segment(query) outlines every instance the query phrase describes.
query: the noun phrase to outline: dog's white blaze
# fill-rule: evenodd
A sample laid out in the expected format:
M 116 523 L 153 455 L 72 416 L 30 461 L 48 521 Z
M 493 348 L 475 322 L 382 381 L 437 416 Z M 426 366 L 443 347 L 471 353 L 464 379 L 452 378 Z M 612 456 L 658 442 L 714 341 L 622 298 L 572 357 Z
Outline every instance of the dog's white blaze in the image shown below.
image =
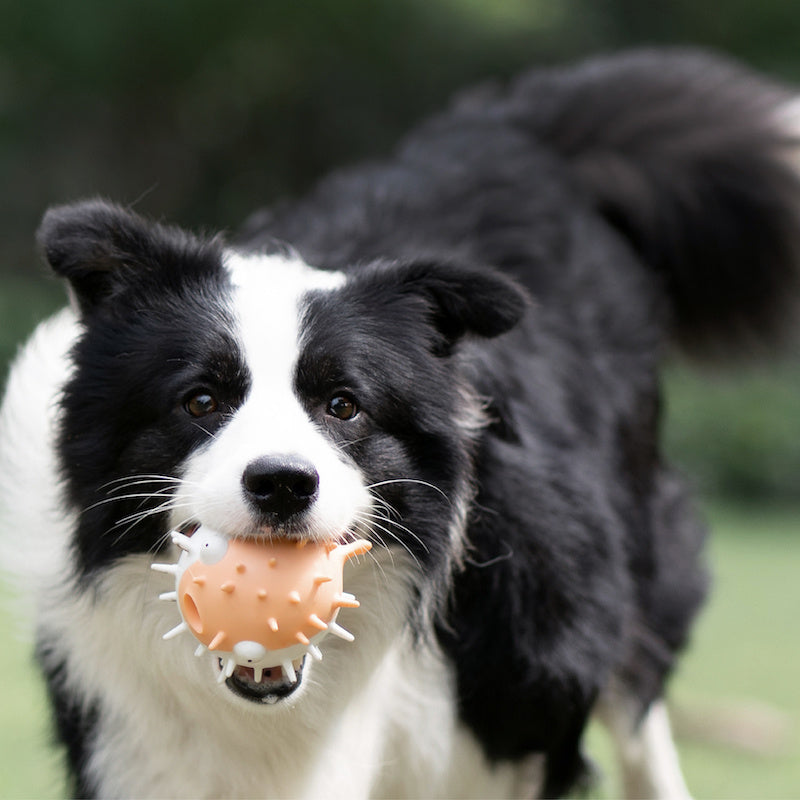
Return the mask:
M 232 300 L 238 339 L 253 383 L 243 405 L 207 446 L 189 458 L 173 521 L 176 527 L 190 517 L 234 537 L 253 532 L 254 520 L 241 488 L 241 476 L 248 462 L 265 455 L 298 455 L 315 466 L 320 476 L 319 496 L 308 514 L 309 533 L 326 539 L 353 526 L 355 514 L 369 505 L 369 498 L 357 468 L 343 461 L 333 446 L 311 421 L 294 392 L 294 371 L 300 352 L 302 301 L 307 292 L 333 290 L 344 283 L 344 275 L 314 269 L 300 261 L 278 256 L 244 256 L 231 252 L 225 261 L 234 289 Z

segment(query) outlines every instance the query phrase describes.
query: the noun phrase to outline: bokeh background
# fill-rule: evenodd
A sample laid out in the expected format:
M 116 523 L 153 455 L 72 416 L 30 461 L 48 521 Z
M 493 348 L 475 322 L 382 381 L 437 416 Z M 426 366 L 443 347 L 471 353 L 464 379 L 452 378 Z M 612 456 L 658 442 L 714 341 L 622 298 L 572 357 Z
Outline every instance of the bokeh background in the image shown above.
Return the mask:
M 385 155 L 401 133 L 461 87 L 485 79 L 503 80 L 530 64 L 547 65 L 625 46 L 662 43 L 708 45 L 738 57 L 784 81 L 800 85 L 800 6 L 792 0 L 443 0 L 114 0 L 0 0 L 0 382 L 17 346 L 38 320 L 63 303 L 63 289 L 47 275 L 32 245 L 37 223 L 47 205 L 98 194 L 135 206 L 140 212 L 202 230 L 233 229 L 254 209 L 303 192 L 326 170 L 361 158 Z M 675 361 L 667 370 L 667 445 L 670 453 L 692 479 L 713 529 L 709 558 L 717 578 L 715 595 L 675 681 L 673 700 L 677 733 L 689 782 L 697 797 L 800 798 L 800 345 L 773 359 L 717 370 Z M 56 797 L 63 794 L 57 759 L 48 751 L 46 711 L 27 643 L 13 644 L 11 615 L 0 612 L 0 635 L 9 650 L 0 667 L 0 797 Z M 594 795 L 612 797 L 618 791 L 611 757 L 601 731 L 593 729 L 588 740 L 605 773 Z

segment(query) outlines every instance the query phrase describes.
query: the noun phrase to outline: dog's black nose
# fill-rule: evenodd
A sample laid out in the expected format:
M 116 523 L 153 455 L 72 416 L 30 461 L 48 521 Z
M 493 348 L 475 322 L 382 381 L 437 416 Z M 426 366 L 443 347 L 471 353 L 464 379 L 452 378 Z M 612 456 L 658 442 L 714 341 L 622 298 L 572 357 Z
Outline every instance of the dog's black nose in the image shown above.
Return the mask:
M 294 515 L 306 510 L 316 499 L 319 487 L 319 475 L 313 465 L 301 458 L 290 456 L 264 456 L 249 462 L 242 475 L 242 484 L 247 498 L 259 511 L 270 516 L 277 522 L 284 522 Z

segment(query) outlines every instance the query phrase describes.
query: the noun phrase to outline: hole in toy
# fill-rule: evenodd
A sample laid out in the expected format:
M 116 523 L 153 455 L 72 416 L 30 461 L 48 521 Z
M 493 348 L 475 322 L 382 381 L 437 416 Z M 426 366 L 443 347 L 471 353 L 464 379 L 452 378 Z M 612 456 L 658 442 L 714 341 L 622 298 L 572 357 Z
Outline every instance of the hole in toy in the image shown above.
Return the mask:
M 198 607 L 191 596 L 189 594 L 185 594 L 182 599 L 182 609 L 184 618 L 187 623 L 195 635 L 202 635 L 203 631 L 203 625 Z

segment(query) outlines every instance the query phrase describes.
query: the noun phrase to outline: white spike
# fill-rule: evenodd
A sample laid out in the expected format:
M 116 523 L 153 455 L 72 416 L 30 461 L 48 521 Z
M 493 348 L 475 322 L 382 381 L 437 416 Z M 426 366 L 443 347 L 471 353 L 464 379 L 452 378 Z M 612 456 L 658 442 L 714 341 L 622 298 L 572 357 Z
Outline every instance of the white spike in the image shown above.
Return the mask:
M 159 600 L 168 601 L 177 601 L 177 591 L 169 591 L 171 592 L 166 592 L 159 595 Z
M 171 535 L 172 541 L 180 548 L 185 551 L 190 551 L 192 546 L 190 537 L 187 536 L 177 531 L 173 531 Z
M 336 636 L 349 642 L 353 642 L 355 638 L 354 635 L 339 625 L 335 622 L 330 622 L 328 625 L 328 631 Z
M 188 630 L 188 625 L 183 621 L 162 636 L 163 640 L 168 640 L 173 638 Z
M 179 569 L 177 564 L 167 564 L 153 563 L 150 568 L 155 571 L 173 575 L 177 575 Z
M 322 652 L 316 645 L 312 644 L 308 646 L 308 651 L 314 660 L 318 661 L 322 661 Z
M 291 660 L 287 660 L 281 664 L 284 676 L 288 679 L 290 683 L 296 683 L 297 679 L 296 673 Z
M 194 652 L 195 657 L 201 657 L 206 651 L 206 646 L 200 643 Z

